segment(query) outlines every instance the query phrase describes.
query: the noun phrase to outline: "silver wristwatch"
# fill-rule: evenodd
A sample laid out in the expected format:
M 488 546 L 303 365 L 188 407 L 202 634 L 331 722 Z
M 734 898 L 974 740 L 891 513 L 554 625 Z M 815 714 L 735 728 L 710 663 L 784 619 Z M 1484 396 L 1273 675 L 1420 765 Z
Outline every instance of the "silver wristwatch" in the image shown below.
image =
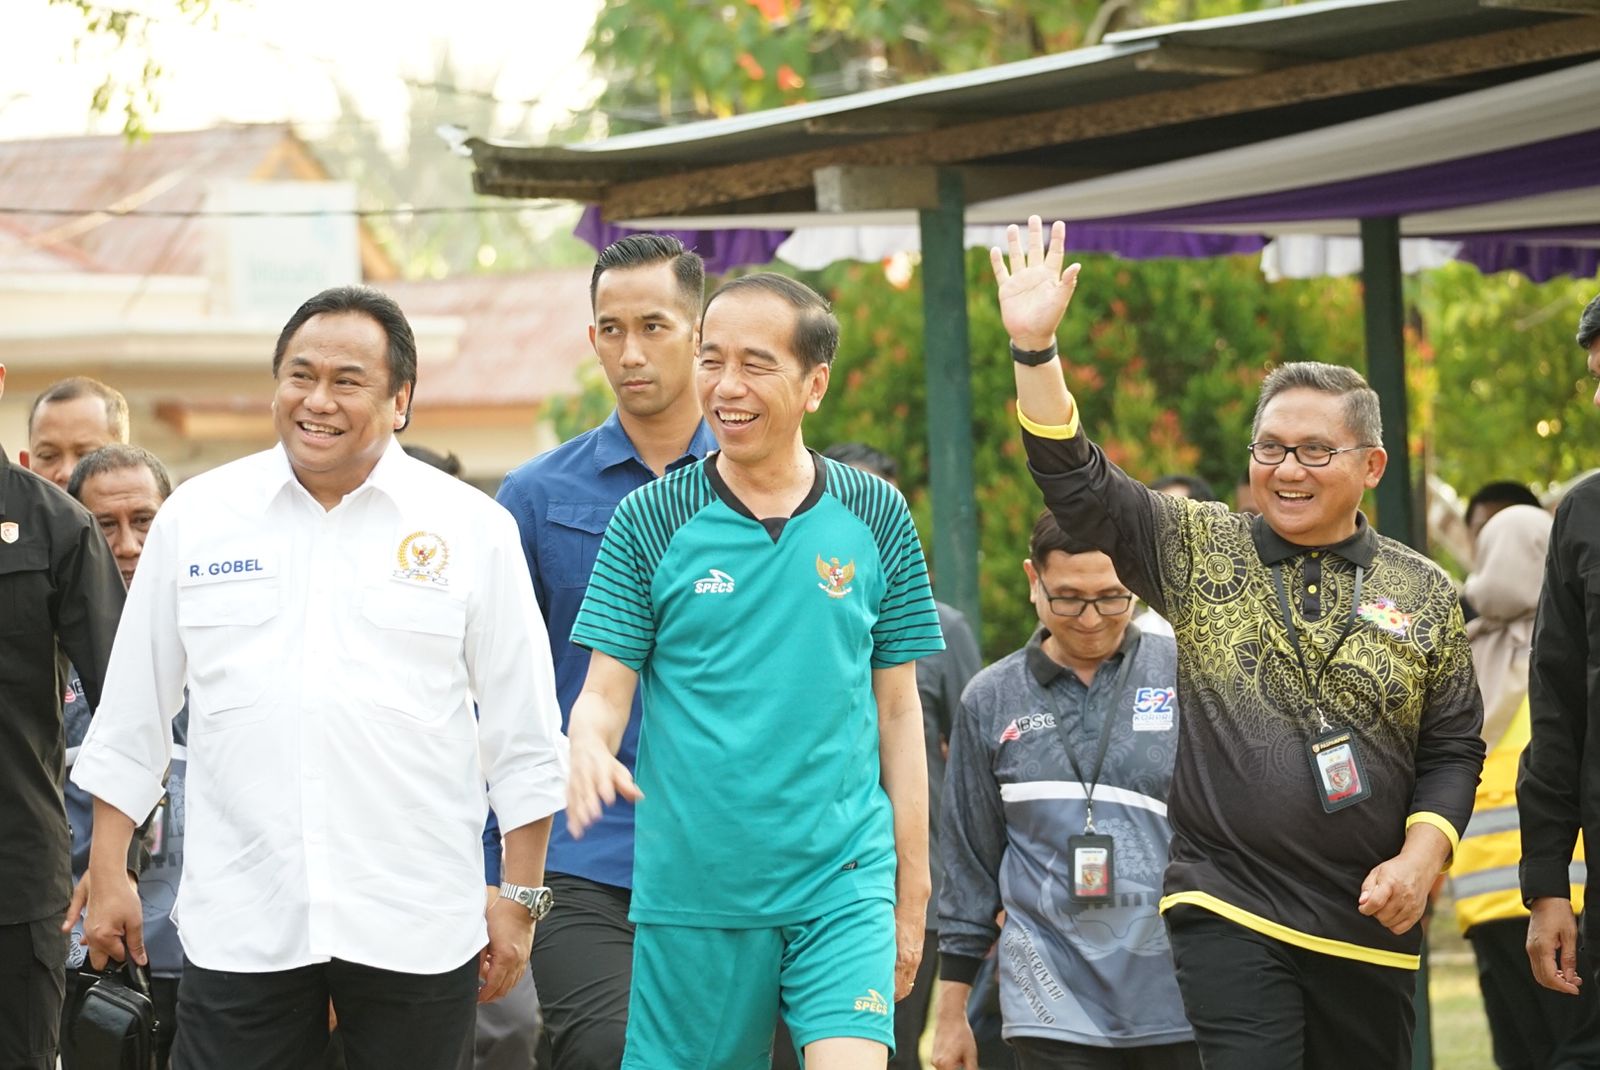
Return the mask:
M 542 920 L 554 904 L 553 892 L 547 887 L 529 887 L 502 881 L 499 887 L 499 898 L 511 900 L 526 908 L 535 922 Z

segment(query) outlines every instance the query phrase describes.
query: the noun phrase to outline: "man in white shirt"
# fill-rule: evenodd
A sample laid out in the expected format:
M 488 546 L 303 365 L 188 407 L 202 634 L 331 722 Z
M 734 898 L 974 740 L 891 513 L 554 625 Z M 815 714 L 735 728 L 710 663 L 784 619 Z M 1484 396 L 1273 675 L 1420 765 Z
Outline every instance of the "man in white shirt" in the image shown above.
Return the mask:
M 92 961 L 145 955 L 137 897 L 124 871 L 126 842 L 159 797 L 171 747 L 170 720 L 189 693 L 187 856 L 175 914 L 186 956 L 172 1064 L 176 1070 L 270 1070 L 314 1064 L 324 1050 L 331 997 L 350 1070 L 452 1070 L 470 1057 L 475 1003 L 499 998 L 526 969 L 534 922 L 550 905 L 542 870 L 550 816 L 562 803 L 567 763 L 544 633 L 512 517 L 475 489 L 406 456 L 392 435 L 407 424 L 416 376 L 416 346 L 402 311 L 382 293 L 352 286 L 319 293 L 289 319 L 274 350 L 276 447 L 197 477 L 175 491 L 152 526 L 113 652 L 104 696 L 72 777 L 96 798 L 87 933 Z M 484 908 L 481 843 L 486 784 L 504 833 L 501 895 Z

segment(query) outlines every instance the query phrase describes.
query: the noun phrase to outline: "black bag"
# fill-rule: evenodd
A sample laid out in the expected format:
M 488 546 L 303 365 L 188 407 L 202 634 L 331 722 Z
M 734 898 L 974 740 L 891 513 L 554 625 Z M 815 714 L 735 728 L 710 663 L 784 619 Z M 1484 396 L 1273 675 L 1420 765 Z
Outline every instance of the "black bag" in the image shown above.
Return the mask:
M 146 969 L 130 959 L 122 966 L 111 961 L 85 994 L 71 1025 L 75 1067 L 79 1070 L 155 1070 L 157 1022 Z

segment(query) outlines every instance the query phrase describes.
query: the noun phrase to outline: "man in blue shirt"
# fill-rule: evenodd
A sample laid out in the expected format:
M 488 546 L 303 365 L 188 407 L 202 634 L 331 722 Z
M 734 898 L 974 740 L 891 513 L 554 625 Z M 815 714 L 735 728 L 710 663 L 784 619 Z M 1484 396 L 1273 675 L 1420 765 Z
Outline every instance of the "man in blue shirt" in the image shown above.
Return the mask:
M 617 400 L 617 410 L 602 424 L 510 472 L 496 497 L 517 519 L 538 600 L 546 619 L 564 728 L 588 670 L 589 654 L 569 641 L 607 523 L 621 498 L 661 475 L 704 457 L 715 445 L 692 388 L 704 283 L 702 259 L 673 238 L 641 233 L 624 238 L 603 250 L 592 273 L 590 339 Z M 558 905 L 542 924 L 531 958 L 556 1070 L 614 1070 L 621 1062 L 632 972 L 633 927 L 628 918 L 633 881 L 634 806 L 612 805 L 579 841 L 568 832 L 565 814 L 556 815 L 547 858 L 547 879 Z M 632 770 L 636 759 L 641 701 L 636 695 L 618 757 Z

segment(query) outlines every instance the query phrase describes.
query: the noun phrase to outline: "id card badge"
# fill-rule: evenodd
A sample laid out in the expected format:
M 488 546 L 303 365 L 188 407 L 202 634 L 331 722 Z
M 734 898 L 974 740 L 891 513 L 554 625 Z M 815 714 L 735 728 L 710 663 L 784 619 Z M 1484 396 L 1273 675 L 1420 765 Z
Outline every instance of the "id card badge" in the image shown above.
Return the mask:
M 1322 732 L 1307 743 L 1307 751 L 1320 801 L 1325 812 L 1332 813 L 1362 801 L 1370 795 L 1371 791 L 1354 733 L 1347 729 L 1335 729 Z
M 1110 903 L 1113 899 L 1114 881 L 1114 840 L 1108 835 L 1088 833 L 1069 837 L 1068 845 L 1071 868 L 1071 901 L 1080 904 Z

